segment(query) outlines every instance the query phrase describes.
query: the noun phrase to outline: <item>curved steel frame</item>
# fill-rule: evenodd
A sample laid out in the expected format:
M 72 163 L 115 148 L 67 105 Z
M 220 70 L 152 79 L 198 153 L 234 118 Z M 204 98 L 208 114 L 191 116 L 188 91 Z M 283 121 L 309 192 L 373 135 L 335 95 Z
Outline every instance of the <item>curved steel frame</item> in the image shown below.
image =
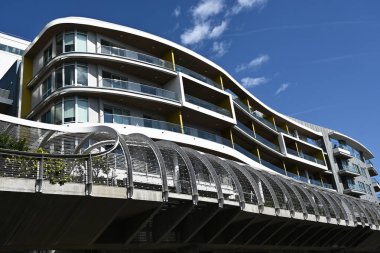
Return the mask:
M 223 192 L 222 194 L 221 184 L 215 170 L 209 161 L 198 152 L 192 149 L 185 147 L 183 148 L 182 148 L 185 152 L 189 153 L 194 156 L 198 158 L 206 167 L 210 173 L 213 178 L 217 190 L 218 200 L 220 206 L 223 206 L 224 201 Z
M 195 172 L 192 164 L 187 154 L 183 150 L 181 147 L 176 144 L 172 142 L 166 141 L 162 141 L 162 140 L 155 143 L 159 146 L 160 146 L 174 150 L 183 160 L 185 164 L 189 174 L 191 182 L 192 190 L 193 201 L 197 202 L 198 200 L 198 196 L 199 196 L 197 188 Z
M 237 189 L 239 196 L 239 200 L 241 208 L 242 209 L 244 209 L 245 203 L 244 195 L 241 184 L 240 183 L 236 175 L 226 162 L 223 161 L 219 158 L 210 154 L 205 154 L 206 158 L 213 161 L 218 164 L 231 176 L 234 183 Z

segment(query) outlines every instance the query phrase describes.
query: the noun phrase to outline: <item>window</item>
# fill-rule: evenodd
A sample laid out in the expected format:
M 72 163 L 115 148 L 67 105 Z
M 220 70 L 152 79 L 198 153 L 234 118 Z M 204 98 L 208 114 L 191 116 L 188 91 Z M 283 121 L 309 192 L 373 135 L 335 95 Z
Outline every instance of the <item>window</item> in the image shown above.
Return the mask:
M 54 123 L 57 124 L 67 123 L 80 122 L 88 122 L 88 99 L 85 97 L 67 97 L 69 98 L 64 98 L 57 103 L 55 104 L 54 113 Z
M 87 34 L 82 32 L 78 32 L 77 35 L 77 51 L 80 52 L 87 52 Z
M 65 98 L 64 101 L 64 123 L 75 122 L 75 99 L 73 98 Z
M 42 86 L 42 95 L 43 99 L 44 99 L 50 95 L 52 90 L 51 81 L 51 76 L 50 76 L 45 80 L 43 81 Z
M 54 117 L 54 124 L 62 124 L 62 103 L 61 101 L 55 104 Z
M 49 109 L 48 111 L 43 114 L 42 114 L 41 118 L 41 122 L 46 123 L 51 123 L 51 112 Z
M 43 58 L 43 65 L 45 66 L 52 58 L 52 45 L 51 45 L 44 51 Z
M 371 186 L 367 184 L 364 186 L 366 186 L 366 190 L 369 195 L 372 195 Z
M 84 64 L 68 63 L 70 64 L 66 64 L 63 66 L 55 69 L 55 88 L 58 89 L 64 86 L 83 85 L 88 85 L 88 67 Z
M 56 37 L 56 55 L 59 55 L 63 53 L 63 34 L 61 33 L 62 34 L 58 34 Z
M 75 33 L 73 32 L 69 32 L 71 33 L 65 33 L 64 40 L 64 52 L 68 52 L 75 51 L 75 45 L 74 41 L 75 37 Z
M 78 98 L 78 122 L 88 122 L 88 102 L 87 98 L 80 98 L 82 97 Z
M 75 51 L 80 52 L 87 52 L 87 32 L 70 31 L 56 35 L 56 55 L 59 55 L 65 52 L 71 52 Z
M 84 65 L 77 65 L 77 84 L 84 85 L 88 86 L 88 67 Z
M 75 84 L 75 65 L 65 65 L 64 68 L 64 85 L 66 86 L 70 86 Z
M 55 89 L 58 89 L 62 87 L 63 85 L 63 74 L 62 67 L 58 68 L 57 68 L 55 72 Z

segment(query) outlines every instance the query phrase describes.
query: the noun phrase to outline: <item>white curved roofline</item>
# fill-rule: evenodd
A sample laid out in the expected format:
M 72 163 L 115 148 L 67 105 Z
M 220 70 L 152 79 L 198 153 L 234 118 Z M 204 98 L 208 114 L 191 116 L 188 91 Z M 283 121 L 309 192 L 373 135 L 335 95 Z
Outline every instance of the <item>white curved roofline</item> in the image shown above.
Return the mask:
M 155 35 L 139 30 L 122 25 L 112 23 L 95 19 L 80 17 L 66 17 L 62 18 L 56 19 L 48 23 L 30 44 L 26 50 L 26 54 L 47 30 L 52 27 L 58 25 L 66 23 L 85 25 L 106 28 L 106 29 L 117 30 L 121 32 L 129 33 L 159 42 L 186 53 L 192 56 L 201 60 L 224 74 L 249 96 L 256 101 L 263 107 L 272 113 L 285 120 L 318 136 L 322 136 L 322 133 L 314 130 L 287 118 L 282 114 L 271 108 L 261 101 L 247 90 L 234 79 L 228 72 L 218 65 L 201 55 L 187 48 L 176 43 Z
M 334 130 L 333 129 L 330 133 L 329 131 L 329 135 L 334 135 L 339 137 L 349 142 L 351 142 L 355 144 L 360 147 L 361 151 L 364 151 L 366 160 L 367 159 L 371 159 L 375 157 L 374 156 L 372 152 L 366 147 L 363 144 L 356 140 L 346 135 Z

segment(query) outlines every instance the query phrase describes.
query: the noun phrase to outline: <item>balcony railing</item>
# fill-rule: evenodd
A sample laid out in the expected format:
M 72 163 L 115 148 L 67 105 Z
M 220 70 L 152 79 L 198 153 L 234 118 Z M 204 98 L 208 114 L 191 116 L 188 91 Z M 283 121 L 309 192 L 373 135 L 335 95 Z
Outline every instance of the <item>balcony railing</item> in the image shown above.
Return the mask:
M 124 58 L 136 60 L 154 65 L 165 68 L 173 70 L 173 65 L 172 63 L 153 56 L 129 50 L 116 47 L 114 47 L 102 45 L 101 48 L 101 52 L 102 54 L 111 55 L 122 57 Z
M 287 153 L 291 154 L 292 155 L 297 156 L 304 159 L 321 165 L 325 165 L 324 161 L 313 156 L 300 152 L 297 151 L 291 148 L 287 147 Z
M 360 175 L 360 171 L 358 166 L 351 164 L 345 164 L 341 163 L 340 170 L 349 172 L 354 173 Z
M 193 128 L 185 126 L 184 127 L 184 134 L 190 135 L 196 137 L 204 139 L 218 143 L 224 145 L 231 147 L 232 147 L 232 145 L 231 141 L 220 136 L 209 132 Z
M 188 102 L 206 109 L 222 114 L 226 116 L 231 117 L 231 113 L 230 111 L 226 109 L 213 104 L 198 98 L 186 94 L 185 96 L 185 100 Z
M 104 116 L 104 122 L 107 123 L 115 123 L 127 125 L 146 127 L 151 128 L 165 130 L 180 133 L 181 129 L 179 125 L 163 121 L 148 119 L 122 115 L 110 114 L 105 113 Z
M 242 123 L 238 121 L 237 122 L 237 127 L 247 134 L 260 142 L 268 147 L 269 147 L 274 150 L 279 152 L 280 150 L 279 146 L 276 145 L 260 135 L 256 133 L 256 134 L 250 129 Z
M 261 117 L 254 112 L 251 111 L 247 105 L 246 105 L 237 98 L 234 98 L 234 102 L 240 106 L 243 109 L 251 115 L 256 119 L 272 129 L 277 132 L 279 132 L 274 124 L 262 117 Z
M 346 190 L 350 190 L 359 192 L 366 193 L 366 190 L 360 187 L 358 186 L 360 185 L 354 184 L 344 184 L 344 189 Z
M 261 162 L 261 164 L 281 174 L 286 175 L 286 173 L 284 169 L 277 166 L 269 162 L 262 159 Z
M 234 144 L 234 149 L 248 157 L 253 160 L 259 163 L 260 163 L 260 161 L 258 157 L 244 148 L 239 145 L 235 143 Z
M 176 65 L 176 70 L 177 72 L 181 72 L 190 76 L 196 79 L 206 83 L 215 87 L 221 89 L 221 85 L 217 83 L 209 78 L 202 75 L 192 70 L 186 68 L 182 66 Z
M 120 89 L 127 90 L 132 92 L 144 94 L 148 94 L 153 96 L 166 99 L 175 101 L 179 102 L 178 94 L 175 92 L 159 88 L 146 85 L 128 81 L 123 81 L 115 79 L 102 78 L 102 83 L 103 87 L 108 87 L 116 89 Z

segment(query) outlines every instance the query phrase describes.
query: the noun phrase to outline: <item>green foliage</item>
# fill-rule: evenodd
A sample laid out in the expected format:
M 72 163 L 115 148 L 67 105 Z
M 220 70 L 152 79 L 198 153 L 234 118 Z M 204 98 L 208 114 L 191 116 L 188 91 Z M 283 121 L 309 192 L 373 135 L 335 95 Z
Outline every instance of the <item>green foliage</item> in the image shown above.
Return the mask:
M 0 148 L 12 150 L 25 151 L 29 150 L 28 149 L 28 146 L 26 140 L 26 138 L 18 139 L 14 137 L 8 135 L 2 134 L 0 134 Z
M 62 186 L 66 183 L 71 181 L 72 180 L 71 176 L 65 173 L 66 165 L 66 163 L 64 159 L 60 158 L 44 158 L 43 161 L 44 176 L 48 179 L 51 184 L 57 184 L 57 183 Z M 43 150 L 45 149 L 39 148 L 36 152 L 42 154 L 47 154 L 47 152 Z M 38 166 L 34 167 L 37 171 L 38 167 Z

